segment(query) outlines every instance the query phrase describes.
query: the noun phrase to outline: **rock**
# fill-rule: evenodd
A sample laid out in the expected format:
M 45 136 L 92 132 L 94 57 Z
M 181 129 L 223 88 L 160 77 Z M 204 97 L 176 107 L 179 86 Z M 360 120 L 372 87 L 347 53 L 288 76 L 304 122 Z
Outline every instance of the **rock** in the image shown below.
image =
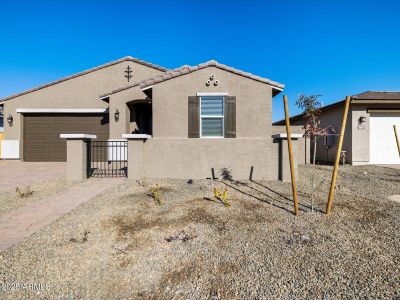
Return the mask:
M 309 236 L 305 235 L 301 235 L 301 237 L 300 237 L 302 242 L 310 242 L 311 240 L 311 238 Z

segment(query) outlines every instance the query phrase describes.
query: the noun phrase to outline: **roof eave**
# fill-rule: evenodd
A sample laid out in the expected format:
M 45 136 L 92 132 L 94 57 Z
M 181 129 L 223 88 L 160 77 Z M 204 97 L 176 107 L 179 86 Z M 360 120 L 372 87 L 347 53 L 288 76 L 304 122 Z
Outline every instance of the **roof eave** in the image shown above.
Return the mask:
M 188 66 L 183 66 L 183 67 L 168 71 L 164 73 L 148 79 L 141 81 L 140 86 L 141 89 L 144 89 L 150 86 L 179 77 L 189 74 L 208 67 L 215 67 L 234 74 L 263 83 L 267 84 L 271 86 L 278 91 L 280 92 L 284 89 L 285 85 L 275 81 L 265 78 L 227 66 L 219 63 L 215 61 L 209 61 L 192 67 Z
M 130 56 L 127 56 L 120 59 L 92 68 L 86 70 L 57 80 L 41 85 L 37 87 L 26 90 L 22 92 L 11 95 L 4 98 L 0 99 L 0 103 L 4 103 L 4 102 L 20 96 L 34 92 L 48 87 L 68 80 L 82 76 L 113 65 L 126 61 L 129 61 L 137 63 L 156 69 L 160 71 L 168 71 L 169 69 L 138 59 Z

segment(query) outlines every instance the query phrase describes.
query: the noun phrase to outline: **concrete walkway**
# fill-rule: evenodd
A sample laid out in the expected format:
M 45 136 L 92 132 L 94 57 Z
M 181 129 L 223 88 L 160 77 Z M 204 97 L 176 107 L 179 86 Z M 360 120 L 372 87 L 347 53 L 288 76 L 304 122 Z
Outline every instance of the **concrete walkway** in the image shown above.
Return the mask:
M 123 178 L 112 178 L 96 179 L 92 178 L 76 185 L 67 190 L 55 195 L 49 196 L 30 204 L 18 208 L 0 217 L 0 253 L 29 236 L 33 233 L 84 203 L 109 188 L 123 182 Z

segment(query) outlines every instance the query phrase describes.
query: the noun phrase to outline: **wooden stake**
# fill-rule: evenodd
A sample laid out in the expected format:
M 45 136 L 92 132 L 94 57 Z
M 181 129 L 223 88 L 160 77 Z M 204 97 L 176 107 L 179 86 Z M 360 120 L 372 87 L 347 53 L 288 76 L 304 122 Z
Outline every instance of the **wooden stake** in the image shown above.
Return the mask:
M 291 130 L 289 118 L 288 106 L 287 99 L 287 95 L 283 96 L 284 103 L 285 117 L 287 135 L 288 147 L 290 164 L 291 178 L 292 188 L 294 203 L 294 214 L 297 216 L 299 213 L 298 202 L 296 186 L 295 171 L 294 167 L 295 169 L 293 158 L 292 146 L 291 135 Z
M 395 136 L 396 141 L 399 155 L 400 158 L 400 142 L 397 132 L 396 125 L 393 125 Z
M 328 214 L 330 213 L 332 206 L 332 205 L 336 183 L 337 176 L 338 172 L 339 164 L 341 153 L 345 130 L 347 118 L 348 110 L 350 102 L 350 96 L 347 96 L 346 98 L 343 116 L 341 128 L 341 131 L 339 139 L 339 145 L 338 145 L 336 157 L 333 171 L 328 201 L 326 206 L 326 210 L 325 213 Z

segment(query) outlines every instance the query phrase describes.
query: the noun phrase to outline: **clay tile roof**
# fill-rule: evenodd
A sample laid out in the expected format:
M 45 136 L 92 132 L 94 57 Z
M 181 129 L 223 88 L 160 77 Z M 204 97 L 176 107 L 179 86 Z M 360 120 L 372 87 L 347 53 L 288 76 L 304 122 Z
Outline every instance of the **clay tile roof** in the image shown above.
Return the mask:
M 164 72 L 168 70 L 167 68 L 162 67 L 158 65 L 147 62 L 140 59 L 134 58 L 130 56 L 127 56 L 122 58 L 90 69 L 71 75 L 49 83 L 27 90 L 24 91 L 13 95 L 0 99 L 0 101 L 5 101 L 26 94 L 45 88 L 62 82 L 71 79 L 105 68 L 125 61 L 130 61 L 150 67 Z
M 193 72 L 198 70 L 212 66 L 230 72 L 240 75 L 247 78 L 271 85 L 272 86 L 279 89 L 283 89 L 284 85 L 266 78 L 263 78 L 241 70 L 235 69 L 231 67 L 221 64 L 214 60 L 212 60 L 207 62 L 199 64 L 195 66 L 190 67 L 186 65 L 181 67 L 158 75 L 150 80 L 143 80 L 140 84 L 140 88 L 145 88 L 155 84 Z

